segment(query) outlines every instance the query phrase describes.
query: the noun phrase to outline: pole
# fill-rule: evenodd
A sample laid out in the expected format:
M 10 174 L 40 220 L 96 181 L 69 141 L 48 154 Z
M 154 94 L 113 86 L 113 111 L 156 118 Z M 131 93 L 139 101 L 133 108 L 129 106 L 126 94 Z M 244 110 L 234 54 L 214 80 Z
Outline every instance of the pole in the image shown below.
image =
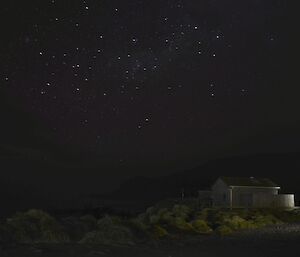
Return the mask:
M 232 211 L 233 203 L 233 191 L 232 193 L 233 188 L 230 188 L 230 208 Z

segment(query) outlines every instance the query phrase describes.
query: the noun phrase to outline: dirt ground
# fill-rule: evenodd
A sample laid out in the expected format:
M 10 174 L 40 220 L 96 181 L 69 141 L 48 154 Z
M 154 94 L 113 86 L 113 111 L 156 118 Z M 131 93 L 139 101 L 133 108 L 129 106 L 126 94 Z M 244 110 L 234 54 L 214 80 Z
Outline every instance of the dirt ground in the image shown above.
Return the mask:
M 227 256 L 234 257 L 300 257 L 300 224 L 294 224 L 290 225 L 285 225 L 275 226 L 257 231 L 245 232 L 226 237 L 212 236 L 206 236 L 192 237 L 174 241 L 162 241 L 145 245 L 127 246 L 109 246 L 97 245 L 91 246 L 75 244 L 59 245 L 29 245 L 8 246 L 0 248 L 0 257 L 98 257 L 102 256 L 105 257 L 216 257 L 220 256 L 225 257 Z

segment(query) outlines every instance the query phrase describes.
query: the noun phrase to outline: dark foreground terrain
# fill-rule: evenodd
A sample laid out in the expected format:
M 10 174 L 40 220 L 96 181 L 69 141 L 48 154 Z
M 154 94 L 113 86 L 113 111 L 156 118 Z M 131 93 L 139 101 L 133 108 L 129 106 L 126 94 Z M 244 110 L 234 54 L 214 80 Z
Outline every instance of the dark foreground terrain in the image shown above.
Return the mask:
M 159 241 L 159 243 L 150 243 L 147 245 L 123 246 L 117 245 L 113 246 L 97 245 L 63 244 L 45 244 L 9 246 L 0 248 L 0 257 L 92 257 L 96 256 L 137 257 L 213 257 L 217 256 L 246 257 L 275 257 L 279 256 L 285 257 L 300 256 L 300 223 L 296 224 L 282 225 L 277 225 L 262 229 L 239 233 L 229 236 L 222 237 L 218 236 L 200 236 L 171 241 Z

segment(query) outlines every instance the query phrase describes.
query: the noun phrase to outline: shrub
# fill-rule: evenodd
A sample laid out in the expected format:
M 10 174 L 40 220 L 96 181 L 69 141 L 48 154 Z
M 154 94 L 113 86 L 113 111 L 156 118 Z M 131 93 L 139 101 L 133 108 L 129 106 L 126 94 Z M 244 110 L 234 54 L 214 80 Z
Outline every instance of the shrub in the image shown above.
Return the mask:
M 199 233 L 208 234 L 212 232 L 212 229 L 207 225 L 206 221 L 199 219 L 192 221 L 192 225 L 195 231 Z
M 173 214 L 172 212 L 165 208 L 164 209 L 160 209 L 157 214 L 159 217 L 159 221 L 160 223 L 171 224 L 173 220 L 174 219 Z
M 256 227 L 261 227 L 274 224 L 278 224 L 282 222 L 271 214 L 266 214 L 268 215 L 258 215 L 254 217 L 253 222 Z
M 186 220 L 188 219 L 192 211 L 188 206 L 182 205 L 174 205 L 172 209 L 172 212 L 175 217 L 178 217 L 183 219 Z
M 159 239 L 167 237 L 169 234 L 166 229 L 158 225 L 155 225 L 152 229 L 152 233 L 155 238 Z
M 227 212 L 216 209 L 204 209 L 202 212 L 198 213 L 197 218 L 205 220 L 209 226 L 210 227 L 213 229 L 215 229 L 219 226 L 223 224 L 225 218 L 231 217 L 230 216 L 228 212 Z
M 129 226 L 130 225 L 139 230 L 147 231 L 145 230 L 149 229 L 150 226 L 139 219 L 137 218 L 133 218 L 135 219 L 131 219 L 129 222 Z
M 151 236 L 150 230 L 150 226 L 143 223 L 140 220 L 136 219 L 132 219 L 128 221 L 127 220 L 126 225 L 130 230 L 133 234 L 136 239 L 136 240 L 141 242 L 146 240 L 150 238 Z
M 85 234 L 94 230 L 96 230 L 97 226 L 97 220 L 92 216 L 84 216 L 79 218 L 77 217 L 67 217 L 62 219 L 61 222 L 64 229 L 69 236 L 71 240 L 76 241 L 82 239 Z
M 220 225 L 222 226 L 219 226 L 216 230 L 217 233 L 222 236 L 231 234 L 232 232 L 233 234 L 233 230 L 229 227 L 225 225 Z
M 97 228 L 101 230 L 109 229 L 110 228 L 114 226 L 121 225 L 121 219 L 119 217 L 106 215 L 105 216 L 97 221 Z
M 81 224 L 78 218 L 72 217 L 66 217 L 61 220 L 61 223 L 64 228 L 64 229 L 69 236 L 71 240 L 75 240 L 76 241 L 82 238 L 85 233 Z
M 175 217 L 172 222 L 171 226 L 176 229 L 179 230 L 186 232 L 195 232 L 194 228 L 193 228 L 192 224 L 191 224 L 187 222 L 181 217 Z
M 8 244 L 13 242 L 15 241 L 12 232 L 7 225 L 7 224 L 4 223 L 0 223 L 0 245 L 4 244 Z
M 9 228 L 14 236 L 15 240 L 22 243 L 43 242 L 50 242 L 52 243 L 65 242 L 69 240 L 68 236 L 64 232 L 62 227 L 58 223 L 55 219 L 45 212 L 38 210 L 33 210 L 28 211 L 24 213 L 19 213 L 15 214 L 12 218 L 7 219 L 7 224 Z
M 196 219 L 200 219 L 205 221 L 209 221 L 208 220 L 210 209 L 206 208 L 202 210 L 197 212 L 196 213 L 195 215 Z
M 105 216 L 104 218 L 100 219 L 97 223 L 97 230 L 90 232 L 87 233 L 80 241 L 80 243 L 93 244 L 107 244 L 111 245 L 116 244 L 123 244 L 130 245 L 134 244 L 134 237 L 130 229 L 125 226 L 121 224 L 121 220 L 119 218 L 115 217 Z
M 160 216 L 156 214 L 152 214 L 154 215 L 150 215 L 149 218 L 149 223 L 153 225 L 156 224 L 158 224 L 160 221 Z
M 237 215 L 235 215 L 231 217 L 226 217 L 223 222 L 223 224 L 229 227 L 233 230 L 249 229 L 254 227 L 254 224 L 251 222 L 244 219 Z

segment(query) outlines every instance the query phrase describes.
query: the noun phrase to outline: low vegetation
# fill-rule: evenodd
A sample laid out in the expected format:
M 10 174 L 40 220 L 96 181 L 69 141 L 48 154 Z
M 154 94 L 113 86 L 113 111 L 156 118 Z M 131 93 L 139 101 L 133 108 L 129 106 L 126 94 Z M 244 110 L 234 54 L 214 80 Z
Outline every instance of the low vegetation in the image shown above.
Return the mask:
M 4 231 L 4 234 L 1 235 L 1 241 L 13 241 L 21 243 L 31 243 L 35 242 L 42 243 L 56 243 L 67 242 L 69 241 L 69 237 L 67 233 L 65 233 L 63 226 L 54 218 L 45 212 L 38 210 L 33 209 L 23 213 L 19 212 L 14 215 L 1 224 L 1 232 Z
M 125 218 L 114 216 L 105 215 L 98 219 L 91 215 L 87 215 L 80 217 L 68 217 L 56 219 L 44 211 L 38 210 L 30 210 L 26 212 L 20 212 L 5 220 L 0 223 L 0 244 L 9 243 L 60 243 L 77 242 L 83 244 L 107 244 L 111 245 L 116 244 L 131 245 L 152 240 L 176 239 L 188 235 L 212 235 L 212 234 L 224 236 L 238 231 L 250 229 L 258 229 L 269 225 L 287 223 L 300 222 L 300 214 L 297 210 L 291 211 L 270 209 L 256 210 L 235 210 L 205 209 L 199 210 L 186 205 L 174 204 L 176 205 L 164 207 L 160 205 L 149 208 L 143 213 L 133 218 Z

